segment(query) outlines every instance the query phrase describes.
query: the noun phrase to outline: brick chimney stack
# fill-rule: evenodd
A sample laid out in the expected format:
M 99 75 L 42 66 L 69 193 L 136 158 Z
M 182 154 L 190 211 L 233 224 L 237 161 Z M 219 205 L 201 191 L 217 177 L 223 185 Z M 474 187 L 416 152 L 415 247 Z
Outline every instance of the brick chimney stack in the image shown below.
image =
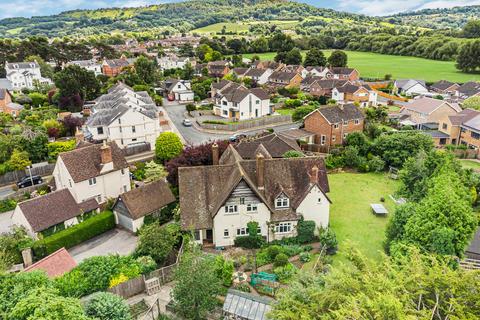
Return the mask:
M 105 164 L 110 163 L 113 161 L 112 158 L 112 154 L 111 147 L 108 145 L 107 145 L 106 141 L 104 141 L 102 147 L 100 148 L 101 152 L 101 160 L 102 164 Z
M 256 169 L 257 183 L 258 189 L 263 190 L 264 188 L 264 170 L 265 172 L 264 163 L 265 159 L 263 155 L 259 153 L 259 154 L 256 155 Z
M 213 143 L 212 146 L 212 159 L 213 165 L 218 165 L 219 163 L 219 147 L 217 143 Z
M 311 169 L 311 173 L 309 175 L 310 179 L 310 183 L 312 184 L 316 184 L 318 183 L 318 179 L 319 169 L 316 165 Z
M 84 141 L 85 138 L 84 137 L 83 130 L 82 132 L 78 126 L 76 129 L 75 136 L 76 144 L 77 144 Z

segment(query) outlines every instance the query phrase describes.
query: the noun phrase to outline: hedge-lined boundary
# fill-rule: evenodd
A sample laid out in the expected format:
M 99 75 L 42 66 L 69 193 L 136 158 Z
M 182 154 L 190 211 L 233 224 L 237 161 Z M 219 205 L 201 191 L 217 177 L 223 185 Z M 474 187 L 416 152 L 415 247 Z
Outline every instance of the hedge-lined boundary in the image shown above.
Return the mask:
M 61 231 L 36 242 L 33 247 L 33 249 L 37 258 L 41 258 L 54 252 L 63 247 L 70 248 L 85 241 L 90 239 L 115 227 L 115 221 L 114 214 L 110 211 L 104 211 L 94 216 L 83 222 Z

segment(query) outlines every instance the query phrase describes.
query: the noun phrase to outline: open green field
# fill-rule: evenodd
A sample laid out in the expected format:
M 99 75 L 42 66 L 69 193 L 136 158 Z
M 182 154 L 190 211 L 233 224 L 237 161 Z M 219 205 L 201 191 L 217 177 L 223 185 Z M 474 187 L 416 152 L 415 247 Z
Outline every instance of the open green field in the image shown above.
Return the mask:
M 463 167 L 467 169 L 472 169 L 476 171 L 480 171 L 480 162 L 475 160 L 459 159 L 461 160 L 459 160 Z
M 428 82 L 432 82 L 444 79 L 461 83 L 473 80 L 476 81 L 480 80 L 480 74 L 468 74 L 458 71 L 455 67 L 455 61 L 442 61 L 432 60 L 414 57 L 388 55 L 366 52 L 346 51 L 348 58 L 348 65 L 359 70 L 361 77 L 378 78 L 383 78 L 385 74 L 391 74 L 394 79 L 411 78 L 424 80 Z M 263 60 L 273 60 L 277 53 L 265 53 L 261 54 L 244 54 L 243 56 L 247 58 L 257 55 Z M 330 54 L 331 50 L 324 50 L 326 57 Z
M 399 186 L 399 181 L 390 179 L 384 174 L 339 173 L 337 174 L 329 174 L 330 191 L 329 196 L 332 202 L 330 216 L 330 226 L 335 231 L 339 245 L 339 250 L 334 257 L 334 265 L 345 260 L 345 247 L 348 242 L 354 245 L 366 256 L 376 261 L 380 261 L 383 250 L 383 242 L 385 238 L 385 230 L 388 220 L 393 214 L 395 205 L 388 195 L 395 193 Z M 386 201 L 384 204 L 389 212 L 389 217 L 377 217 L 371 212 L 370 204 L 375 203 L 379 203 L 382 196 Z
M 232 32 L 237 33 L 248 32 L 251 25 L 258 24 L 266 25 L 270 26 L 275 25 L 280 29 L 289 29 L 295 27 L 298 23 L 298 21 L 290 20 L 273 20 L 269 21 L 247 21 L 232 23 L 226 22 L 218 23 L 210 25 L 200 28 L 192 30 L 191 32 L 196 33 L 220 33 L 225 25 L 226 29 L 226 32 Z

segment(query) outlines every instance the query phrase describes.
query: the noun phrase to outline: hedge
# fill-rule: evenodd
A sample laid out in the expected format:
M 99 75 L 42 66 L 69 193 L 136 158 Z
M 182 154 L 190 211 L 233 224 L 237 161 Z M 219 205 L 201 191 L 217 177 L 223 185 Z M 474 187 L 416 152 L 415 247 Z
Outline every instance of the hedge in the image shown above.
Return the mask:
M 33 249 L 37 258 L 43 257 L 54 252 L 63 247 L 70 248 L 85 241 L 90 239 L 115 227 L 115 221 L 114 214 L 110 211 L 104 211 L 94 216 L 83 222 L 61 231 L 36 242 L 33 247 Z

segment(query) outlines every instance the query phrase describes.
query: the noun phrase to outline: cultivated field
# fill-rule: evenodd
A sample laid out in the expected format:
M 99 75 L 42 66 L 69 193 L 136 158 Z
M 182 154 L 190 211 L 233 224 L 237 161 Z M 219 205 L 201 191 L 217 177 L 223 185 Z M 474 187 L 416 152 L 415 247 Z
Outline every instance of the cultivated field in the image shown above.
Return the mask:
M 229 23 L 223 22 L 210 25 L 200 28 L 192 30 L 191 32 L 196 33 L 215 33 L 220 34 L 224 26 L 226 27 L 226 32 L 242 33 L 249 32 L 249 27 L 256 24 L 260 24 L 270 26 L 276 25 L 280 29 L 290 29 L 297 25 L 299 21 L 281 20 L 273 20 L 269 21 L 257 21 Z
M 461 83 L 473 80 L 480 81 L 480 74 L 468 74 L 458 71 L 455 67 L 455 62 L 451 61 L 442 61 L 432 60 L 414 57 L 387 55 L 365 52 L 346 51 L 349 61 L 348 63 L 350 67 L 354 67 L 358 69 L 362 77 L 383 78 L 385 74 L 391 74 L 394 79 L 411 78 L 424 80 L 428 82 L 432 82 L 443 79 Z M 262 60 L 271 60 L 275 57 L 276 53 L 265 53 L 261 54 L 257 54 Z M 251 57 L 256 54 L 246 54 L 242 55 L 247 58 Z M 326 57 L 330 54 L 331 50 L 324 50 Z

